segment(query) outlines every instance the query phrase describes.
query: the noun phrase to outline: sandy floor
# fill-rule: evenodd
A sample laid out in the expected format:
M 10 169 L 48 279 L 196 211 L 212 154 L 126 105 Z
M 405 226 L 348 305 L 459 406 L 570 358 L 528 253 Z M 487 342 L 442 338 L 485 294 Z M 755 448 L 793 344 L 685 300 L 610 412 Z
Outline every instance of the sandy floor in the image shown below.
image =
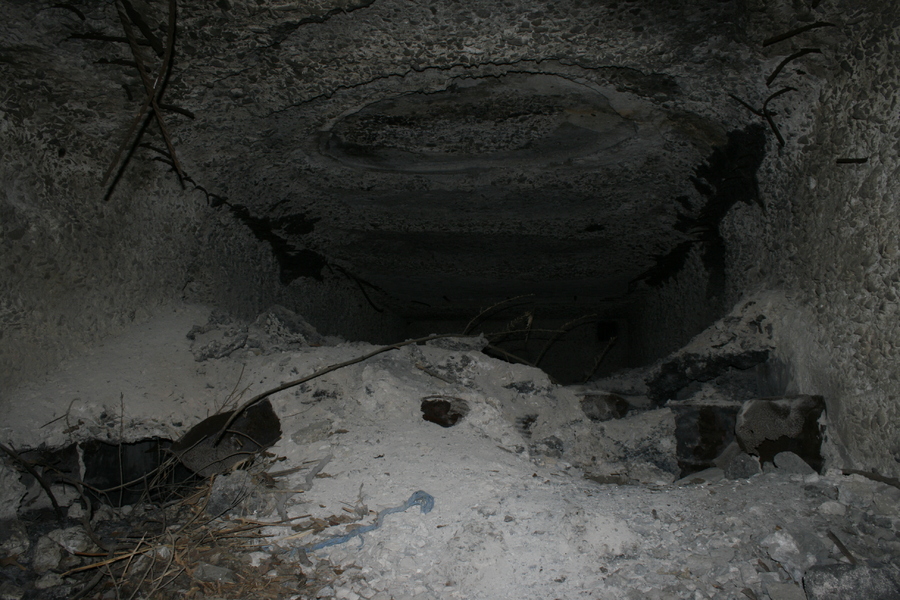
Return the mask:
M 393 350 L 271 397 L 283 434 L 270 451 L 284 458 L 275 469 L 307 465 L 280 484 L 285 489 L 299 489 L 313 461 L 332 456 L 309 491 L 287 495 L 286 515 L 328 516 L 363 502 L 371 512 L 363 523 L 373 523 L 375 512 L 402 505 L 418 489 L 434 497 L 434 508 L 426 514 L 417 506 L 385 516 L 381 527 L 343 543 L 309 552 L 309 560 L 344 565 L 343 573 L 331 585 L 315 591 L 317 597 L 397 599 L 408 598 L 524 599 L 581 598 L 753 598 L 779 600 L 806 597 L 799 583 L 809 566 L 848 561 L 829 536 L 840 538 L 857 560 L 897 564 L 900 553 L 900 490 L 858 475 L 792 473 L 772 467 L 751 479 L 727 480 L 716 469 L 674 483 L 649 477 L 643 485 L 603 485 L 584 478 L 585 472 L 603 467 L 588 463 L 587 455 L 596 450 L 616 459 L 611 449 L 626 442 L 598 439 L 604 432 L 584 418 L 573 391 L 553 386 L 540 371 L 491 359 L 474 350 L 454 349 L 444 343 Z M 243 400 L 282 382 L 372 351 L 367 344 L 344 343 L 284 350 L 242 348 L 225 357 L 196 362 L 187 332 L 207 321 L 208 309 L 187 306 L 171 309 L 69 363 L 47 379 L 10 392 L 2 401 L 4 420 L 0 436 L 17 447 L 58 446 L 88 437 L 132 440 L 155 435 L 176 439 L 231 398 Z M 429 396 L 443 396 L 468 405 L 469 413 L 448 429 L 422 419 L 421 402 Z M 268 553 L 301 560 L 295 548 L 346 533 L 341 525 L 313 537 L 278 542 L 294 531 L 272 526 Z M 566 443 L 560 452 L 541 454 L 534 441 L 555 436 Z

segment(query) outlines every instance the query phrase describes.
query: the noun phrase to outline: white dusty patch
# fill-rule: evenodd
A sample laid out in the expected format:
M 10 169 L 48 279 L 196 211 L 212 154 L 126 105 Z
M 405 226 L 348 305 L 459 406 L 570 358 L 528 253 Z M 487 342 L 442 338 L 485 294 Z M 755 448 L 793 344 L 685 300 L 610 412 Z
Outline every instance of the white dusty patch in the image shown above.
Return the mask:
M 573 391 L 553 386 L 540 371 L 491 359 L 473 350 L 452 350 L 428 344 L 390 351 L 270 397 L 284 434 L 270 451 L 282 458 L 273 471 L 307 464 L 308 468 L 280 480 L 282 489 L 299 489 L 314 461 L 333 456 L 308 491 L 287 496 L 286 515 L 325 518 L 364 503 L 371 512 L 362 524 L 374 523 L 374 512 L 402 505 L 418 489 L 434 497 L 434 510 L 424 515 L 418 506 L 386 516 L 381 527 L 346 542 L 311 552 L 310 561 L 328 560 L 344 570 L 321 597 L 386 599 L 456 598 L 494 600 L 572 598 L 708 598 L 765 597 L 796 588 L 807 567 L 845 559 L 827 535 L 833 530 L 857 556 L 897 556 L 899 513 L 891 487 L 857 476 L 793 475 L 773 470 L 748 480 L 723 480 L 718 472 L 671 484 L 651 462 L 673 450 L 674 440 L 665 438 L 671 416 L 667 410 L 642 412 L 635 419 L 595 424 L 584 418 Z M 122 413 L 127 440 L 152 434 L 176 437 L 222 406 L 233 390 L 242 401 L 286 381 L 372 351 L 368 344 L 342 344 L 259 355 L 244 349 L 224 358 L 195 362 L 185 335 L 193 325 L 204 323 L 206 311 L 186 306 L 136 328 L 62 368 L 57 376 L 13 392 L 5 401 L 4 436 L 20 448 L 92 436 L 117 440 Z M 447 396 L 467 403 L 470 412 L 454 427 L 447 428 L 422 420 L 421 400 L 430 396 Z M 266 551 L 291 558 L 291 549 L 347 533 L 345 524 L 316 535 L 277 541 L 296 532 L 286 527 L 270 527 L 274 542 Z M 584 478 L 585 473 L 647 473 L 643 485 L 602 485 Z M 659 432 L 658 445 L 648 450 L 632 438 L 638 430 Z M 538 453 L 534 442 L 556 437 L 560 452 Z M 630 465 L 618 464 L 626 454 L 636 461 Z M 69 411 L 68 417 L 42 426 Z

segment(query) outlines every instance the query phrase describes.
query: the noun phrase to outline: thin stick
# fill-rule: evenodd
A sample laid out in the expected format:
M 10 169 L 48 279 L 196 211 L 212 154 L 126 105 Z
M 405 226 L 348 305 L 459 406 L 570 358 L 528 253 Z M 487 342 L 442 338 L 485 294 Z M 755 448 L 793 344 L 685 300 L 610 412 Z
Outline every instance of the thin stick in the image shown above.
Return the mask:
M 71 600 L 79 600 L 83 598 L 93 590 L 99 583 L 103 578 L 105 574 L 101 570 L 74 596 L 73 596 Z
M 849 561 L 850 563 L 855 565 L 859 563 L 857 560 L 849 550 L 837 536 L 830 530 L 827 533 L 827 537 L 832 541 L 845 556 Z
M 856 474 L 878 482 L 887 484 L 900 489 L 900 479 L 883 476 L 875 472 L 852 469 L 842 469 L 842 474 L 847 475 Z
M 535 364 L 525 359 L 493 345 L 489 345 L 484 348 L 502 355 L 506 357 L 510 362 L 514 362 L 524 364 L 528 366 L 535 367 Z
M 837 25 L 827 22 L 818 21 L 812 24 L 806 25 L 772 37 L 768 38 L 762 42 L 762 46 L 765 47 L 785 40 L 797 35 L 816 28 L 827 27 L 834 27 Z
M 62 523 L 65 517 L 55 497 L 52 492 L 50 487 L 42 476 L 26 461 L 17 453 L 10 448 L 0 443 L 0 449 L 21 465 L 24 468 L 35 478 L 46 493 L 50 500 L 58 519 Z
M 120 9 L 118 13 L 140 76 L 162 134 L 174 167 L 181 181 L 184 177 L 184 173 L 179 162 L 161 111 L 156 98 L 159 92 L 158 86 L 162 83 L 158 77 L 154 83 L 150 78 L 143 65 L 143 60 L 138 47 L 136 38 L 130 24 L 128 15 Z M 169 56 L 169 48 L 174 44 L 174 28 L 175 0 L 170 0 L 169 38 L 167 47 L 166 56 Z M 125 4 L 126 12 L 129 5 Z
M 123 451 L 122 447 L 124 442 L 124 393 L 120 391 L 120 424 L 119 428 L 120 437 L 117 450 L 118 457 L 119 477 L 120 484 L 124 481 L 124 470 Z M 124 488 L 120 488 L 119 493 L 119 500 L 118 505 L 122 507 L 124 495 Z
M 534 366 L 538 366 L 550 347 L 563 335 L 580 324 L 579 321 L 581 321 L 596 318 L 597 314 L 592 314 L 577 318 L 563 325 L 559 332 L 549 340 L 542 351 L 534 362 Z
M 771 84 L 784 67 L 791 61 L 811 53 L 822 53 L 820 49 L 814 48 L 805 48 L 792 54 L 784 59 L 775 69 L 766 80 L 767 87 Z
M 74 568 L 60 575 L 66 577 L 74 573 L 101 567 L 140 555 L 150 551 L 153 547 L 148 545 L 147 549 L 141 550 L 135 549 L 135 550 L 119 555 L 114 556 L 99 562 Z
M 156 91 L 153 96 L 147 97 L 133 120 L 125 137 L 120 144 L 115 156 L 104 175 L 101 185 L 105 185 L 119 163 L 122 154 L 127 146 L 136 127 L 140 123 L 156 94 L 161 92 L 163 82 L 167 76 L 174 48 L 176 5 L 176 0 L 169 0 L 168 42 L 165 54 L 153 87 Z M 111 195 L 111 189 L 107 191 L 107 196 Z
M 584 379 L 584 383 L 587 383 L 597 370 L 605 357 L 616 341 L 617 337 L 613 336 L 608 340 L 606 345 L 602 352 L 598 354 L 594 362 L 594 365 L 592 369 Z
M 464 335 L 467 335 L 479 320 L 483 320 L 488 314 L 504 304 L 512 302 L 519 299 L 533 296 L 535 294 L 525 294 L 504 300 L 493 305 L 482 311 L 469 322 L 463 332 Z
M 763 118 L 764 114 L 760 111 L 755 109 L 749 104 L 733 94 L 729 94 L 730 97 L 739 103 L 752 113 Z
M 458 334 L 438 334 L 406 341 L 388 346 L 381 347 L 365 355 L 320 369 L 309 375 L 285 383 L 254 396 L 235 409 L 232 414 L 214 438 L 213 446 L 217 446 L 221 441 L 230 426 L 247 408 L 276 393 L 296 386 L 342 368 L 362 362 L 381 353 L 401 348 L 405 346 L 422 343 L 438 339 L 457 337 L 468 337 Z
M 790 87 L 785 87 L 769 96 L 763 103 L 762 112 L 774 134 L 775 134 L 780 146 L 785 146 L 785 141 L 775 123 L 770 113 L 767 108 L 768 103 L 775 98 L 785 93 L 793 91 L 797 91 L 796 88 Z

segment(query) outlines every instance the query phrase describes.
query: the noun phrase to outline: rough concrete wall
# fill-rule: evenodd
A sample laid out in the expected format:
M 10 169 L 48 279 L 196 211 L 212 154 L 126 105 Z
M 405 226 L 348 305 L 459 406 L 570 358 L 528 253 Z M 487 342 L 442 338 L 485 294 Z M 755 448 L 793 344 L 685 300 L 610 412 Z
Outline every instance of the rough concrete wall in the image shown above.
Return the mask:
M 368 299 L 355 283 L 335 273 L 325 272 L 321 282 L 306 280 L 293 282 L 286 291 L 286 305 L 302 315 L 324 335 L 336 335 L 352 341 L 365 341 L 376 344 L 392 344 L 404 339 L 406 322 L 385 307 L 377 298 L 373 298 L 370 291 Z
M 151 169 L 137 167 L 129 172 L 110 201 L 104 202 L 99 180 L 102 165 L 77 146 L 66 147 L 52 134 L 67 135 L 66 126 L 43 118 L 18 119 L 15 113 L 5 112 L 0 133 L 0 319 L 0 388 L 6 388 L 52 367 L 59 360 L 129 323 L 146 319 L 162 304 L 180 300 L 218 302 L 228 308 L 249 311 L 274 299 L 275 290 L 264 282 L 274 281 L 275 265 L 265 266 L 266 255 L 245 232 L 236 232 L 210 220 L 210 210 L 197 198 L 181 191 L 171 177 L 157 178 Z
M 845 458 L 858 466 L 896 475 L 900 472 L 900 348 L 900 246 L 897 235 L 900 230 L 900 159 L 900 110 L 895 93 L 900 86 L 900 64 L 896 61 L 900 43 L 900 12 L 898 5 L 872 1 L 832 8 L 840 34 L 839 44 L 825 49 L 829 59 L 811 93 L 789 105 L 784 128 L 789 132 L 786 147 L 766 164 L 767 215 L 761 221 L 735 211 L 731 224 L 740 223 L 744 243 L 735 243 L 733 291 L 764 287 L 786 290 L 795 305 L 782 316 L 779 353 L 789 364 L 790 391 L 825 395 L 831 427 L 850 454 Z M 865 163 L 837 163 L 842 158 L 867 158 Z M 762 244 L 754 262 L 751 245 Z
M 670 280 L 657 288 L 647 290 L 643 299 L 635 303 L 630 321 L 631 329 L 631 364 L 636 365 L 648 364 L 678 349 L 724 314 L 725 306 L 721 292 L 710 295 L 708 291 L 708 274 L 700 257 L 700 252 L 695 248 L 690 251 L 684 267 Z
M 259 241 L 228 212 L 208 207 L 201 194 L 182 191 L 172 176 L 154 164 L 132 164 L 111 199 L 105 202 L 99 180 L 105 164 L 100 161 L 115 149 L 91 139 L 86 146 L 70 126 L 29 110 L 6 110 L 0 123 L 0 390 L 36 376 L 130 322 L 146 320 L 164 304 L 183 301 L 208 304 L 249 319 L 275 301 L 300 312 L 325 333 L 382 341 L 396 341 L 394 317 L 372 311 L 357 290 L 340 281 L 298 282 L 289 287 L 279 284 L 277 266 L 267 245 Z

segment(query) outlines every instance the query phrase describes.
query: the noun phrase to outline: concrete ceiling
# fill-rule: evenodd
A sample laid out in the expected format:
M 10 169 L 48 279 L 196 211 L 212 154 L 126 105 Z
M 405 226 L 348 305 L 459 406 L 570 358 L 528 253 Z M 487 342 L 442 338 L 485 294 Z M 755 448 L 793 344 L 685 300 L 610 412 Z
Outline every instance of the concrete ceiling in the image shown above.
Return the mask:
M 710 215 L 716 183 L 697 174 L 736 139 L 754 117 L 722 90 L 758 101 L 758 59 L 746 34 L 753 12 L 739 1 L 528 2 L 411 2 L 399 0 L 323 0 L 316 2 L 180 0 L 177 5 L 177 41 L 163 105 L 174 149 L 198 196 L 241 220 L 273 248 L 285 284 L 330 272 L 348 276 L 377 301 L 406 316 L 461 313 L 527 292 L 546 302 L 594 303 L 628 296 L 629 285 L 654 270 L 666 256 L 714 230 L 722 214 Z M 89 146 L 105 165 L 144 96 L 128 45 L 120 42 L 122 26 L 112 3 L 86 1 L 29 8 L 21 1 L 15 10 L 28 12 L 32 30 L 22 32 L 18 51 L 6 56 L 26 81 L 35 68 L 54 71 L 57 101 L 45 107 L 74 122 L 81 138 L 70 142 Z M 141 47 L 148 71 L 157 72 L 165 46 L 168 2 L 131 0 L 128 18 L 148 43 Z M 150 122 L 130 160 L 166 167 L 169 158 L 156 124 Z M 738 186 L 754 186 L 758 144 L 749 161 L 733 157 L 718 168 L 742 168 Z

